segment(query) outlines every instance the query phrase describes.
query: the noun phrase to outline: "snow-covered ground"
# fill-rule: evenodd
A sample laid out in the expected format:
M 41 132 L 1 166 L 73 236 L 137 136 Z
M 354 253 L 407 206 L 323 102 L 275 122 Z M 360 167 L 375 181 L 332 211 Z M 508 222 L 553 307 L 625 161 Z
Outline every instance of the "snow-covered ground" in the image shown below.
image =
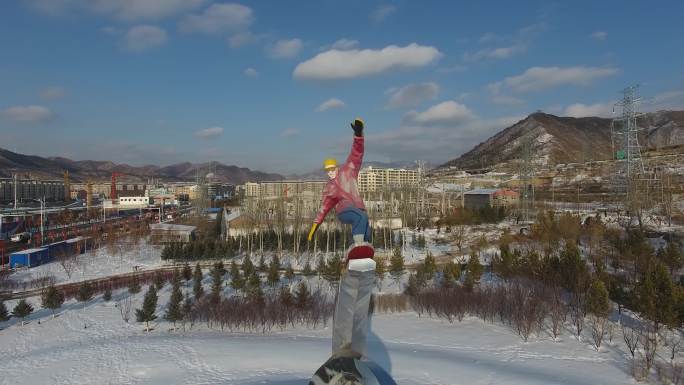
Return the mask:
M 152 331 L 146 333 L 142 324 L 123 322 L 114 303 L 96 299 L 84 308 L 72 301 L 66 303 L 56 319 L 46 310 L 38 310 L 23 327 L 14 319 L 0 325 L 0 384 L 7 384 L 261 384 L 302 385 L 330 355 L 331 333 L 330 327 L 313 330 L 298 328 L 264 334 L 240 333 L 208 329 L 203 325 L 196 325 L 192 331 L 171 331 L 171 325 L 164 321 L 157 323 Z M 628 384 L 634 382 L 627 373 L 625 354 L 617 339 L 597 353 L 587 342 L 579 342 L 567 332 L 556 343 L 544 334 L 525 343 L 508 328 L 471 318 L 454 324 L 435 319 L 420 318 L 413 312 L 391 314 L 376 314 L 373 319 L 368 355 L 392 374 L 398 384 Z M 157 313 L 161 317 L 168 295 L 168 286 L 162 290 Z M 143 292 L 134 298 L 134 307 L 140 307 Z M 38 307 L 38 298 L 31 298 L 31 302 Z M 115 292 L 115 298 L 126 294 Z
M 100 248 L 77 256 L 70 260 L 67 267 L 71 272 L 70 276 L 61 264 L 57 261 L 27 269 L 19 270 L 11 275 L 12 281 L 21 282 L 51 276 L 55 278 L 55 283 L 64 283 L 77 282 L 87 279 L 91 279 L 132 272 L 136 267 L 142 271 L 160 266 L 165 262 L 161 260 L 161 247 L 142 242 L 137 245 L 127 245 L 119 250 L 112 250 L 106 247 Z

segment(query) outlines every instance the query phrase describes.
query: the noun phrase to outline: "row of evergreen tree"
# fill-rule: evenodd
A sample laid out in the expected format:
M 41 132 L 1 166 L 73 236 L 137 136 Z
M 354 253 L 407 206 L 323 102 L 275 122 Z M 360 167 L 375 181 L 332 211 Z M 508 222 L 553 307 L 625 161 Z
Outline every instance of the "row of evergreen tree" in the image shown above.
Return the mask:
M 161 255 L 162 260 L 186 260 L 190 261 L 202 259 L 228 259 L 236 256 L 247 249 L 248 242 L 245 236 L 228 237 L 224 240 L 214 236 L 197 239 L 187 243 L 171 243 L 164 246 Z M 319 250 L 344 250 L 351 241 L 350 233 L 345 230 L 336 229 L 329 232 L 330 239 L 326 232 L 318 232 L 316 236 L 318 237 L 317 244 Z M 257 235 L 251 240 L 256 244 L 252 246 L 252 250 L 262 250 L 262 244 L 264 253 L 278 251 L 278 234 L 274 229 L 262 231 L 261 235 Z M 371 241 L 375 248 L 381 250 L 385 247 L 385 236 L 382 229 L 373 229 Z M 390 232 L 387 246 L 393 249 L 404 244 L 404 232 Z M 293 244 L 296 240 L 296 235 L 292 233 L 283 233 L 281 238 L 283 250 L 293 250 Z M 426 240 L 423 234 L 417 235 L 413 234 L 410 243 L 417 248 L 422 249 L 426 247 Z M 309 250 L 311 244 L 306 241 L 305 237 L 301 237 L 299 250 Z

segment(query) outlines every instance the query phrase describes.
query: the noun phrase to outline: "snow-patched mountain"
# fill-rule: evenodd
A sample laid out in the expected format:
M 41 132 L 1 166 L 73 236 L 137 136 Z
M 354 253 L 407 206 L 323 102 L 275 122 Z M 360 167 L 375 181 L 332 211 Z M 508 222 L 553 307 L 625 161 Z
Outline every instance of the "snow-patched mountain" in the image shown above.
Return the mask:
M 456 167 L 462 169 L 474 169 L 499 166 L 504 163 L 521 158 L 524 142 L 530 142 L 532 161 L 539 164 L 552 164 L 607 159 L 611 158 L 611 129 L 612 119 L 593 117 L 576 118 L 570 117 L 559 117 L 554 115 L 538 112 L 531 115 L 511 126 L 506 128 L 457 158 L 447 162 L 439 167 Z M 645 114 L 638 119 L 638 125 L 643 128 L 643 140 L 645 147 L 662 147 L 684 144 L 684 111 L 659 111 Z
M 224 164 L 215 161 L 197 164 L 188 162 L 180 163 L 162 167 L 154 165 L 133 166 L 126 164 L 119 164 L 109 161 L 95 161 L 89 160 L 75 161 L 67 158 L 59 157 L 46 158 L 38 156 L 20 154 L 0 148 L 0 177 L 10 177 L 13 173 L 24 174 L 29 174 L 34 177 L 43 178 L 61 179 L 64 171 L 69 171 L 72 181 L 83 181 L 87 179 L 98 180 L 106 180 L 111 177 L 111 173 L 116 171 L 124 174 L 123 180 L 141 182 L 153 177 L 171 181 L 193 181 L 199 171 L 214 173 L 215 179 L 224 182 L 239 184 L 249 181 L 280 180 L 284 178 L 279 174 L 254 171 L 247 168 Z

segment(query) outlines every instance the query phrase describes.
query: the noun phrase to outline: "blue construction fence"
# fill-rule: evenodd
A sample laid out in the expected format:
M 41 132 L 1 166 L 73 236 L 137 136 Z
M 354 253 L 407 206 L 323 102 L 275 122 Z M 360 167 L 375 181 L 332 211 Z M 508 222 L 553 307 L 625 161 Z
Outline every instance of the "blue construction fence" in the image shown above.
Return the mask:
M 10 268 L 29 267 L 33 267 L 51 262 L 60 257 L 66 257 L 84 253 L 91 248 L 92 243 L 89 237 L 78 237 L 56 242 L 39 247 L 15 252 L 10 254 L 9 259 Z

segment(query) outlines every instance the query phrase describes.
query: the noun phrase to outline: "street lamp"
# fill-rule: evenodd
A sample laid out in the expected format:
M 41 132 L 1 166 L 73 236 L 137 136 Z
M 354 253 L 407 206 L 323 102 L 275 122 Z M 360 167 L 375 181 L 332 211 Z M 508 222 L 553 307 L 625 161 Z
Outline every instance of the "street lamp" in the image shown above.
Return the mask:
M 40 211 L 41 219 L 40 229 L 41 237 L 41 246 L 43 245 L 44 241 L 44 214 L 45 198 L 43 195 L 43 198 L 37 199 L 32 199 L 33 201 L 40 202 L 41 206 L 41 213 Z

